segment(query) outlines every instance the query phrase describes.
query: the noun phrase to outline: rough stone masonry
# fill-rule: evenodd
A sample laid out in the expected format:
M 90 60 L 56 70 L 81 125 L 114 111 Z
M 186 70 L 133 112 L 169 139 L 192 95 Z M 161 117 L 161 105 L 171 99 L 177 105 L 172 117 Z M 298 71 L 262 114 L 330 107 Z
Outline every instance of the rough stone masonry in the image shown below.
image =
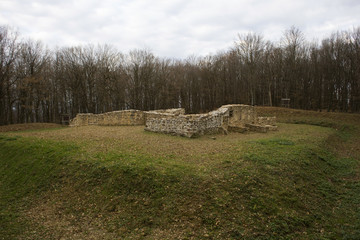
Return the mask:
M 116 111 L 100 114 L 93 114 L 89 113 L 83 114 L 78 114 L 75 118 L 70 121 L 70 126 L 102 125 L 103 126 L 144 125 L 146 131 L 170 134 L 183 136 L 191 138 L 209 134 L 223 133 L 226 134 L 230 131 L 239 132 L 251 131 L 264 132 L 277 129 L 275 117 L 258 117 L 254 107 L 252 106 L 240 104 L 233 104 L 229 105 L 225 105 L 216 110 L 203 114 L 185 114 L 185 110 L 181 108 L 149 111 L 131 110 Z

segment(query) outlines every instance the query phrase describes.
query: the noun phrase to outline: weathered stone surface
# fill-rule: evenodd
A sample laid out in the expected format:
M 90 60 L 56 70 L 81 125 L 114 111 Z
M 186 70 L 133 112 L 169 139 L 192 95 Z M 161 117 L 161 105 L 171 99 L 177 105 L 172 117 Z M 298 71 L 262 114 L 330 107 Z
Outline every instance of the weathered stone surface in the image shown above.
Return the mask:
M 223 119 L 227 112 L 223 109 L 219 111 L 215 111 L 205 114 L 200 114 L 178 115 L 167 113 L 163 113 L 156 111 L 146 112 L 146 119 L 145 130 L 155 132 L 165 133 L 172 134 L 189 137 L 195 137 L 207 134 L 217 133 L 227 131 L 227 128 L 223 129 Z
M 258 124 L 263 125 L 276 125 L 276 117 L 258 117 Z
M 278 126 L 272 125 L 265 125 L 265 127 L 266 127 L 268 131 L 276 131 L 278 128 Z
M 255 124 L 245 124 L 245 125 L 248 129 L 250 131 L 265 133 L 268 131 L 268 128 L 264 127 L 266 126 Z
M 229 126 L 228 129 L 229 132 L 236 132 L 243 133 L 249 130 L 248 129 L 247 127 L 237 126 Z
M 183 108 L 173 108 L 171 109 L 162 109 L 151 111 L 146 112 L 149 113 L 164 113 L 173 114 L 177 116 L 178 115 L 184 115 L 185 113 L 185 109 Z
M 90 113 L 82 114 L 78 114 L 75 118 L 70 121 L 70 126 L 78 126 L 95 125 L 110 126 L 133 125 L 145 125 L 145 115 L 143 111 L 135 110 L 124 110 L 122 111 L 115 111 L 102 114 L 94 114 Z
M 249 131 L 266 132 L 269 130 L 275 130 L 275 118 L 258 118 L 254 107 L 248 105 L 236 104 L 231 105 L 225 105 L 214 111 L 204 114 L 174 115 L 169 112 L 159 111 L 146 112 L 146 125 L 145 130 L 149 131 L 172 134 L 190 137 L 195 137 L 207 134 L 222 133 L 227 134 L 228 131 L 241 132 Z M 267 126 L 265 128 L 265 122 Z
M 185 115 L 185 110 L 181 108 L 158 110 L 145 112 L 137 110 L 131 110 L 117 111 L 100 114 L 78 114 L 75 118 L 70 121 L 70 126 L 101 125 L 145 125 L 145 130 L 155 132 L 164 133 L 183 136 L 191 138 L 207 134 L 212 134 L 221 133 L 226 134 L 230 131 L 239 132 L 251 131 L 264 132 L 277 129 L 275 117 L 258 117 L 254 107 L 252 106 L 240 104 L 233 104 L 231 105 L 225 105 L 216 110 L 203 114 L 191 114 Z

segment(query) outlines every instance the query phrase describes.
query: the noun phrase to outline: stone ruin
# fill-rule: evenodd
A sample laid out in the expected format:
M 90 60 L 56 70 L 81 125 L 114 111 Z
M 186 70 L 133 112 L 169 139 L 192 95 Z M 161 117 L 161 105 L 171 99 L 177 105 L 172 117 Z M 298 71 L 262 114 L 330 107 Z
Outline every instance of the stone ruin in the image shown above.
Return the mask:
M 145 112 L 138 110 L 123 110 L 119 111 L 108 112 L 102 114 L 82 113 L 77 114 L 75 118 L 70 121 L 70 126 L 84 126 L 91 125 L 110 126 L 145 125 Z
M 203 114 L 185 114 L 185 110 L 182 108 L 159 110 L 149 111 L 131 110 L 115 111 L 102 114 L 91 114 L 93 113 L 79 114 L 70 121 L 70 126 L 84 126 L 89 125 L 112 126 L 137 125 L 145 125 L 145 130 L 147 131 L 170 134 L 183 136 L 191 138 L 209 134 L 221 133 L 226 134 L 229 132 L 244 132 L 249 131 L 264 132 L 277 129 L 275 117 L 258 117 L 254 107 L 252 106 L 240 104 L 233 104 L 229 105 L 225 105 L 216 110 Z

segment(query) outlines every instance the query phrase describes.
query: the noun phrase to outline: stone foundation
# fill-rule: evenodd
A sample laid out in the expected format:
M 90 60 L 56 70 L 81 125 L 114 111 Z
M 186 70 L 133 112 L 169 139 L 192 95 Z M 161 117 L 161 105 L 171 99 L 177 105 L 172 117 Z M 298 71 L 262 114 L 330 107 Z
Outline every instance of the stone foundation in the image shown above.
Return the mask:
M 113 126 L 130 125 L 145 125 L 145 130 L 147 131 L 170 134 L 188 137 L 196 137 L 207 134 L 211 134 L 222 133 L 227 134 L 228 131 L 241 132 L 251 131 L 264 132 L 277 129 L 275 117 L 258 117 L 254 107 L 248 105 L 236 104 L 231 105 L 225 105 L 214 111 L 203 114 L 185 114 L 185 110 L 181 108 L 173 109 L 158 110 L 145 112 L 137 110 L 129 110 L 110 112 L 102 114 L 78 114 L 75 118 L 70 121 L 70 126 L 102 125 L 103 126 L 109 125 Z
M 145 125 L 145 114 L 143 111 L 135 110 L 124 110 L 122 111 L 117 111 L 109 112 L 102 114 L 94 114 L 90 113 L 82 114 L 78 114 L 75 118 L 70 121 L 70 126 L 83 126 L 90 125 L 113 126 L 136 125 Z
M 155 132 L 171 134 L 189 137 L 195 137 L 207 134 L 224 133 L 226 134 L 228 131 L 237 132 L 255 131 L 258 132 L 266 132 L 270 130 L 276 130 L 276 118 L 272 117 L 273 118 L 258 117 L 254 107 L 253 106 L 238 104 L 234 104 L 232 105 L 225 105 L 214 111 L 204 114 L 177 115 L 169 113 L 163 113 L 163 111 L 152 111 L 146 113 L 146 117 L 145 130 Z
M 224 120 L 227 116 L 227 109 L 221 109 L 205 114 L 200 114 L 178 115 L 156 111 L 147 112 L 146 117 L 145 130 L 154 132 L 165 133 L 189 137 L 193 137 L 200 136 L 206 134 L 212 134 L 227 131 L 226 126 L 224 126 Z

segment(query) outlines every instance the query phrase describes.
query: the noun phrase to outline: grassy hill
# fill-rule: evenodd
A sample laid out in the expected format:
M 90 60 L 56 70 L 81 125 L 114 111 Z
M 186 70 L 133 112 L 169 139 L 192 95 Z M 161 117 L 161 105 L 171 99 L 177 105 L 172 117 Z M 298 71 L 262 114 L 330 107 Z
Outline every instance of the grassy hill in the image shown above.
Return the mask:
M 277 115 L 279 122 L 279 131 L 264 134 L 255 133 L 206 136 L 194 139 L 145 132 L 142 127 L 109 127 L 91 126 L 75 128 L 47 128 L 5 132 L 0 129 L 0 209 L 0 239 L 249 239 L 360 239 L 360 116 L 354 114 L 324 113 L 276 108 L 259 108 L 260 115 Z

